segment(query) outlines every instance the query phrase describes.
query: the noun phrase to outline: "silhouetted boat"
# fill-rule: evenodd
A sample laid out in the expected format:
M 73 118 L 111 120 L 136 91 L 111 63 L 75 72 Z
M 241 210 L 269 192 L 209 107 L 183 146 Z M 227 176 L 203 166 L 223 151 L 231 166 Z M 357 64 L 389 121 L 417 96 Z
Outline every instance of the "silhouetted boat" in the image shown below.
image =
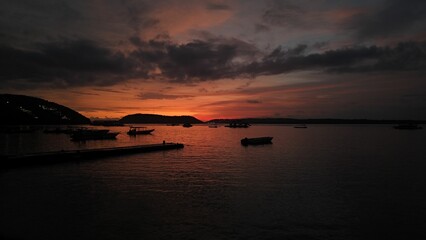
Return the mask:
M 257 138 L 245 138 L 241 139 L 241 144 L 245 146 L 250 145 L 270 144 L 273 142 L 271 142 L 273 138 L 274 137 L 259 137 Z
M 247 128 L 251 125 L 247 123 L 239 123 L 233 122 L 231 123 L 230 124 L 225 126 L 225 127 L 234 128 Z
M 294 128 L 306 128 L 308 127 L 304 124 L 298 124 L 300 125 L 295 125 Z
M 183 123 L 183 127 L 190 128 L 188 127 L 192 127 L 193 126 L 189 123 L 185 123 L 184 125 Z
M 31 126 L 4 126 L 6 127 L 2 127 L 0 130 L 1 133 L 12 134 L 29 133 L 35 132 L 36 130 L 36 128 Z
M 96 130 L 80 129 L 71 134 L 71 140 L 73 141 L 77 141 L 96 140 L 115 139 L 118 134 L 120 133 L 116 132 L 111 132 L 107 129 Z
M 407 123 L 403 124 L 400 124 L 396 126 L 394 126 L 395 129 L 404 130 L 415 130 L 422 129 L 422 127 L 414 123 Z
M 54 128 L 52 129 L 46 129 L 42 132 L 44 133 L 53 134 L 71 134 L 78 130 L 77 129 L 69 128 Z
M 124 124 L 118 121 L 114 120 L 96 120 L 92 122 L 92 125 L 97 126 L 124 126 Z
M 131 136 L 138 135 L 149 134 L 153 132 L 156 129 L 144 129 L 147 127 L 130 127 L 129 131 L 126 133 L 129 135 L 133 135 Z

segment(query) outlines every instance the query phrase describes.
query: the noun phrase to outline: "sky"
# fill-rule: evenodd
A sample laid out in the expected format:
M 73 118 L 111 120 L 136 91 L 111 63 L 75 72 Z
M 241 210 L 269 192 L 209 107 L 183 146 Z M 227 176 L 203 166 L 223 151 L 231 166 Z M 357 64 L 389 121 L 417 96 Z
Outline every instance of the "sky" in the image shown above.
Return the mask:
M 22 94 L 38 97 L 67 106 L 91 118 L 119 118 L 128 114 L 143 113 L 170 115 L 191 115 L 205 121 L 218 118 L 274 117 L 289 118 L 426 119 L 426 13 L 426 0 L 263 0 L 156 0 L 1 0 L 0 5 L 0 93 Z

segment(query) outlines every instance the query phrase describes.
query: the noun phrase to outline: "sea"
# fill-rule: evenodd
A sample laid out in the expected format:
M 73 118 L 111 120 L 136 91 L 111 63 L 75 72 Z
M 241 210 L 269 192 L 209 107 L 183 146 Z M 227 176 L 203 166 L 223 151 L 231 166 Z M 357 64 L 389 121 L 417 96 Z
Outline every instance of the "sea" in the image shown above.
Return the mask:
M 288 239 L 292 240 L 337 239 L 426 239 L 426 130 L 397 130 L 388 125 L 311 125 L 304 129 L 296 128 L 290 125 L 253 125 L 248 128 L 234 129 L 221 126 L 212 129 L 206 125 L 195 125 L 191 128 L 161 125 L 140 125 L 156 129 L 152 134 L 133 137 L 126 135 L 127 127 L 98 127 L 120 132 L 116 140 L 72 142 L 66 134 L 46 134 L 40 129 L 31 133 L 0 133 L 0 154 L 17 154 L 78 149 L 111 147 L 168 142 L 182 143 L 186 146 L 182 149 L 109 157 L 93 160 L 0 170 L 0 239 L 157 239 Z M 241 138 L 273 136 L 272 144 L 242 147 Z

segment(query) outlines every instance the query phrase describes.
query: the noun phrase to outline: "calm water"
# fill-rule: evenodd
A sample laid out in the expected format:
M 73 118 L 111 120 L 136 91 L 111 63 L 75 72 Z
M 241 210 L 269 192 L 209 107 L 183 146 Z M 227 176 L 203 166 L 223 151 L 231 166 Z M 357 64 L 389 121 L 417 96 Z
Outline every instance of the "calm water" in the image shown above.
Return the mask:
M 122 146 L 166 141 L 185 143 L 184 149 L 116 157 L 84 162 L 1 171 L 0 238 L 13 239 L 376 239 L 426 239 L 426 144 L 426 130 L 414 131 L 393 130 L 390 125 L 311 125 L 306 129 L 296 129 L 290 126 L 270 126 L 256 125 L 247 129 L 211 128 L 200 126 L 189 128 L 166 126 L 153 126 L 156 130 L 152 135 L 133 137 L 126 136 L 124 127 L 109 128 L 122 132 L 116 141 L 96 141 L 79 144 L 70 142 L 66 135 L 50 135 L 41 133 L 0 135 L 0 153 L 19 153 L 67 149 Z M 239 140 L 246 137 L 274 136 L 272 145 L 242 147 Z

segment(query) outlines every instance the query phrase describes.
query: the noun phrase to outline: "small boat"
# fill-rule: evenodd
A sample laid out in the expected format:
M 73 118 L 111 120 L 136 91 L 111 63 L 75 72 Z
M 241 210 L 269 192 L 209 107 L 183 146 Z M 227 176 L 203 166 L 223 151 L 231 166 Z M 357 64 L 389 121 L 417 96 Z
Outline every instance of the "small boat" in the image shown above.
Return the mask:
M 118 121 L 114 120 L 96 120 L 92 122 L 92 125 L 97 126 L 124 126 L 124 124 Z
M 181 126 L 188 128 L 193 126 L 189 123 L 186 123 Z
M 32 133 L 35 132 L 36 128 L 29 126 L 22 127 L 18 126 L 10 126 L 12 127 L 5 126 L 7 127 L 2 127 L 0 130 L 1 133 L 12 134 L 28 133 Z
M 225 126 L 225 127 L 234 128 L 247 128 L 251 125 L 247 123 L 241 123 L 233 122 L 231 123 L 230 124 Z
M 250 138 L 246 138 L 248 137 L 241 139 L 241 144 L 245 146 L 250 145 L 270 144 L 273 142 L 271 142 L 273 138 L 274 137 L 266 137 Z
M 77 131 L 76 129 L 68 128 L 55 128 L 51 129 L 46 129 L 42 132 L 44 133 L 49 134 L 71 134 L 76 131 Z
M 415 130 L 422 129 L 422 127 L 414 123 L 407 123 L 403 124 L 400 124 L 396 126 L 394 126 L 394 129 L 405 130 Z
M 77 141 L 96 140 L 113 139 L 117 138 L 115 137 L 120 133 L 116 132 L 111 132 L 107 129 L 92 130 L 84 129 L 80 129 L 71 134 L 71 140 L 73 141 Z
M 156 129 L 144 129 L 147 127 L 130 127 L 129 131 L 126 133 L 129 135 L 133 135 L 131 136 L 137 135 L 150 134 Z
M 294 128 L 306 128 L 308 127 L 304 124 L 298 124 L 300 125 L 295 125 Z

